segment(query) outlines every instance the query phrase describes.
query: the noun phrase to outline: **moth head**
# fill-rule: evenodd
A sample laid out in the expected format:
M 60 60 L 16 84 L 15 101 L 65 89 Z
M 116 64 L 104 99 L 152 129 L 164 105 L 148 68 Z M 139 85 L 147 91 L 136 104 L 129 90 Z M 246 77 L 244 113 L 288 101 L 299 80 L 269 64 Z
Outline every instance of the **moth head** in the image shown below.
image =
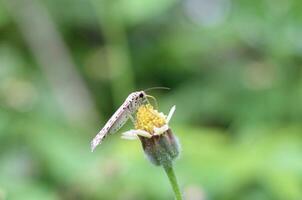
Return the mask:
M 139 94 L 139 98 L 145 98 L 146 97 L 146 93 L 144 91 L 140 91 Z

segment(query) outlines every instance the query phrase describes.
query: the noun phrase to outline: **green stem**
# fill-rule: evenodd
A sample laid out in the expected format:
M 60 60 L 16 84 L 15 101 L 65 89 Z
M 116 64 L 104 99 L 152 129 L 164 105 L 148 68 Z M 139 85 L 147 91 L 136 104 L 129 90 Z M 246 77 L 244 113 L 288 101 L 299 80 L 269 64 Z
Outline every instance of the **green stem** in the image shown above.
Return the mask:
M 165 171 L 169 179 L 169 180 L 174 192 L 176 200 L 181 200 L 183 199 L 180 190 L 174 170 L 172 165 L 168 165 L 170 166 L 164 166 Z

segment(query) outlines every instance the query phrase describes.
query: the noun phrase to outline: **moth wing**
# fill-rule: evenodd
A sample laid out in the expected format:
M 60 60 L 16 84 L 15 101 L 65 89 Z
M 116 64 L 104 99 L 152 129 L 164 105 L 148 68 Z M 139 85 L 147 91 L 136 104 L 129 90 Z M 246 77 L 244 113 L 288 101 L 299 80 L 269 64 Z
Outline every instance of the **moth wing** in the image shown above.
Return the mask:
M 91 151 L 93 152 L 97 145 L 99 145 L 107 133 L 104 130 L 105 126 L 94 138 L 91 142 Z
M 116 119 L 109 130 L 109 133 L 112 134 L 116 132 L 128 121 L 129 117 L 129 113 L 127 112 L 123 113 L 121 113 Z
M 99 145 L 102 141 L 109 133 L 111 134 L 117 131 L 125 124 L 129 117 L 127 112 L 126 109 L 129 104 L 126 100 L 112 116 L 105 125 L 94 138 L 91 142 L 91 151 L 93 152 L 97 145 Z

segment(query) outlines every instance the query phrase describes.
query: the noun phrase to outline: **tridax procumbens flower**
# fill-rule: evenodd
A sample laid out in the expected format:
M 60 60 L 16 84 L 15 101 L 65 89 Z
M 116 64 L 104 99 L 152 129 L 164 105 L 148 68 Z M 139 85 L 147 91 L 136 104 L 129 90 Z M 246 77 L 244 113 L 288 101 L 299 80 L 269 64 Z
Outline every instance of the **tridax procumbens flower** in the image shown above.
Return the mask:
M 179 155 L 179 144 L 176 137 L 173 134 L 168 124 L 173 115 L 175 110 L 175 106 L 172 107 L 168 115 L 168 117 L 154 109 L 150 104 L 146 104 L 139 107 L 136 114 L 135 129 L 123 133 L 122 138 L 127 139 L 135 139 L 139 138 L 141 140 L 144 151 L 151 162 L 156 165 L 171 165 L 173 160 Z
M 153 108 L 145 98 L 147 95 L 143 92 L 134 92 L 129 95 L 123 104 L 109 120 L 106 124 L 91 142 L 92 152 L 104 137 L 110 133 L 116 132 L 127 120 L 129 117 L 134 122 L 135 129 L 123 133 L 121 138 L 128 139 L 135 139 L 139 138 L 142 144 L 145 153 L 149 159 L 153 164 L 163 166 L 171 184 L 177 200 L 181 200 L 182 196 L 173 168 L 173 161 L 179 156 L 179 144 L 177 139 L 172 132 L 168 124 L 175 110 L 175 106 L 173 106 L 167 116 Z

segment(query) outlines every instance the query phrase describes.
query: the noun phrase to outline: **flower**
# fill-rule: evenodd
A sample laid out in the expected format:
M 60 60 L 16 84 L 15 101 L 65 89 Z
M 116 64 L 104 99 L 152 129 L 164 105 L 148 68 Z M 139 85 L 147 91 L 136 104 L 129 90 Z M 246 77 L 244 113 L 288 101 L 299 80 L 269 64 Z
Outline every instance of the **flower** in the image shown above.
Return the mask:
M 179 153 L 180 146 L 178 140 L 168 125 L 175 111 L 175 105 L 170 110 L 168 116 L 156 110 L 148 103 L 139 106 L 136 113 L 135 120 L 132 115 L 130 117 L 134 124 L 135 129 L 127 131 L 122 134 L 122 138 L 127 139 L 140 139 L 145 154 L 152 164 L 162 166 L 167 174 L 177 200 L 183 200 L 182 196 L 181 191 L 177 182 L 173 167 L 173 161 L 178 157 Z
M 172 132 L 168 124 L 172 117 L 175 111 L 175 105 L 170 110 L 168 116 L 164 115 L 153 108 L 151 104 L 149 104 L 139 106 L 137 113 L 136 112 L 135 130 L 131 130 L 123 133 L 121 138 L 128 139 L 135 139 L 139 138 L 142 143 L 143 148 L 145 153 L 151 162 L 156 165 L 171 166 L 173 160 L 178 157 L 179 153 L 179 143 L 177 139 Z
M 150 138 L 153 136 L 162 134 L 169 129 L 169 128 L 168 124 L 173 115 L 175 111 L 176 107 L 174 105 L 170 110 L 170 111 L 167 117 L 162 113 L 160 113 L 156 110 L 153 109 L 152 105 L 148 104 L 147 105 L 143 105 L 139 107 L 136 116 L 135 126 L 135 130 L 130 130 L 122 134 L 122 138 L 125 139 L 137 139 L 139 135 L 140 136 Z

